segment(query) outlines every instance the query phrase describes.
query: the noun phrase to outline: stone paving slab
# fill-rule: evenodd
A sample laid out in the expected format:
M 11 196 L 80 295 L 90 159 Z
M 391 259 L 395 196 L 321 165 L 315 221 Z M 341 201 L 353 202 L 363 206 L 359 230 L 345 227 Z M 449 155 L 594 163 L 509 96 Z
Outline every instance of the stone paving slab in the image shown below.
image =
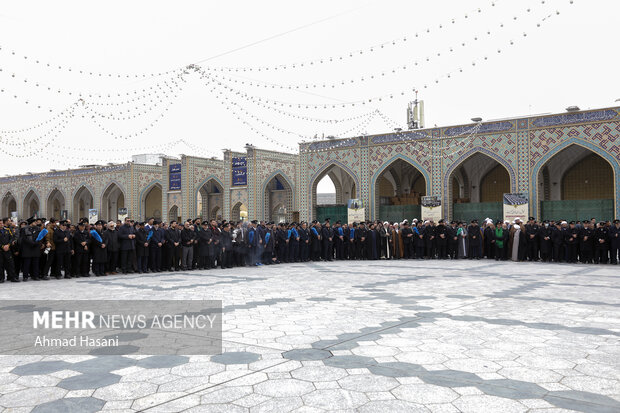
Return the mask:
M 166 273 L 55 281 L 47 283 L 5 284 L 0 287 L 0 299 L 116 299 L 200 299 L 223 300 L 223 354 L 212 356 L 0 356 L 0 410 L 8 412 L 266 412 L 313 412 L 336 411 L 385 412 L 620 412 L 620 267 L 479 261 L 392 261 L 315 263 L 178 273 Z

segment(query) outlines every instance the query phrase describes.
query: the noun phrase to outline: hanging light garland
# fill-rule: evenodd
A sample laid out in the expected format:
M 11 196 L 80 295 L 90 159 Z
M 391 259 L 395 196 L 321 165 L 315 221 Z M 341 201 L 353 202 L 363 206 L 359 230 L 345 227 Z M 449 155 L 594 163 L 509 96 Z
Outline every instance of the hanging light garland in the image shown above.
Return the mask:
M 28 158 L 33 157 L 46 159 L 52 161 L 65 160 L 85 162 L 95 162 L 100 161 L 100 159 L 83 155 L 83 148 L 58 145 L 54 145 L 53 149 L 59 149 L 64 151 L 60 153 L 46 150 L 41 152 L 41 149 L 47 149 L 52 142 L 49 142 L 41 148 L 36 151 L 27 151 L 24 153 L 5 152 L 4 154 L 11 157 L 20 158 Z M 114 156 L 106 155 L 106 160 L 111 161 L 123 161 L 130 157 L 132 152 L 145 149 L 144 147 L 126 148 L 115 148 L 111 149 L 93 148 L 89 147 L 87 153 L 95 152 L 99 153 L 106 152 L 125 154 Z M 204 152 L 216 153 L 204 149 L 198 148 L 194 145 L 189 144 L 185 139 L 179 139 L 174 141 L 154 146 L 149 146 L 149 150 L 154 150 L 167 151 L 179 145 L 184 145 L 190 149 Z
M 305 135 L 287 130 L 281 128 L 258 117 L 254 115 L 244 108 L 238 103 L 233 101 L 226 96 L 223 96 L 223 98 L 226 102 L 236 106 L 242 112 L 247 116 L 269 128 L 285 134 L 292 135 L 299 137 L 303 139 L 312 139 L 316 140 L 319 139 L 316 135 L 311 138 Z M 376 115 L 376 110 L 373 110 L 365 115 L 361 123 L 343 132 L 335 134 L 337 135 L 347 135 L 353 131 L 359 129 L 365 128 Z M 217 96 L 222 95 L 221 91 Z M 223 101 L 220 102 L 224 103 Z
M 397 135 L 399 141 L 411 142 L 415 146 L 410 149 L 421 156 L 429 157 L 435 159 L 448 157 L 460 151 L 472 141 L 475 139 L 482 125 L 482 121 L 476 123 L 473 127 L 464 133 L 452 136 L 449 138 L 452 145 L 448 144 L 439 148 L 433 146 L 437 139 L 427 135 L 424 141 L 419 141 L 414 138 L 417 132 L 413 131 L 404 132 L 395 130 L 394 135 Z M 398 123 L 383 113 L 379 112 L 380 116 L 388 127 L 398 126 Z M 431 153 L 436 150 L 440 150 L 439 154 Z M 454 150 L 448 151 L 450 149 Z
M 437 30 L 441 30 L 455 24 L 460 21 L 468 20 L 470 16 L 477 13 L 482 14 L 493 7 L 502 0 L 496 0 L 489 3 L 489 7 L 477 7 L 465 13 L 459 17 L 455 16 L 437 25 L 429 26 L 422 30 L 413 34 L 399 36 L 390 40 L 363 48 L 350 51 L 342 54 L 293 63 L 282 64 L 267 66 L 235 66 L 207 67 L 206 69 L 213 71 L 226 72 L 261 72 L 309 68 L 331 63 L 347 61 L 348 59 L 366 55 L 374 52 L 392 47 L 405 45 L 412 40 L 425 37 L 433 33 Z
M 372 113 L 373 111 L 363 113 L 358 115 L 352 116 L 345 118 L 339 118 L 329 119 L 313 117 L 302 115 L 300 115 L 285 111 L 273 106 L 269 106 L 269 105 L 253 97 L 247 97 L 246 100 L 260 107 L 291 118 L 302 120 L 310 122 L 333 124 L 342 123 L 360 119 L 366 117 Z
M 48 119 L 39 123 L 26 128 L 9 130 L 0 130 L 0 135 L 6 135 L 17 134 L 31 131 L 42 127 L 58 119 L 65 117 L 69 113 L 69 109 L 76 104 L 72 104 L 72 105 L 64 109 L 63 111 Z
M 17 149 L 21 151 L 32 149 L 40 148 L 40 146 L 33 146 L 46 139 L 48 139 L 44 142 L 46 146 L 53 142 L 62 129 L 63 131 L 73 115 L 72 111 L 67 119 L 63 119 L 51 128 L 39 136 L 30 140 L 18 139 L 14 136 L 8 137 L 0 135 L 0 143 Z
M 43 60 L 31 56 L 20 54 L 14 50 L 10 50 L 4 45 L 0 45 L 0 53 L 2 53 L 9 57 L 21 57 L 23 61 L 25 61 L 47 69 L 98 78 L 132 79 L 144 79 L 165 76 L 176 72 L 181 69 L 174 69 L 162 72 L 139 73 L 129 74 L 113 73 L 94 71 L 81 68 L 77 68 L 70 65 L 60 65 L 42 61 Z
M 374 97 L 362 100 L 327 104 L 284 102 L 251 95 L 232 87 L 222 79 L 221 75 L 208 72 L 196 65 L 190 65 L 185 68 L 167 72 L 175 74 L 171 81 L 174 86 L 178 86 L 177 90 L 172 91 L 172 86 L 165 81 L 162 85 L 158 84 L 159 90 L 164 86 L 171 89 L 162 91 L 162 93 L 174 93 L 174 98 L 178 98 L 178 94 L 184 89 L 178 82 L 186 83 L 183 75 L 193 71 L 203 75 L 208 74 L 217 85 L 225 89 L 227 93 L 231 93 L 253 103 L 272 110 L 276 110 L 282 114 L 286 113 L 293 117 L 298 115 L 278 109 L 282 107 L 288 107 L 324 109 L 360 105 L 372 105 L 385 99 L 394 97 L 397 92 Z M 168 110 L 167 106 L 151 124 L 136 132 L 122 136 L 112 131 L 100 122 L 96 117 L 114 120 L 126 120 L 135 118 L 139 115 L 126 116 L 121 118 L 112 115 L 108 116 L 89 107 L 101 102 L 91 103 L 83 98 L 73 104 L 69 108 L 80 102 L 85 111 L 90 115 L 90 120 L 104 132 L 117 139 L 130 139 L 143 134 L 162 118 Z M 30 141 L 25 141 L 25 144 L 35 143 L 51 135 L 56 137 L 60 130 L 64 129 L 69 120 L 74 117 L 73 109 L 69 111 L 66 107 L 64 110 L 51 118 L 26 128 L 2 131 L 3 134 L 15 134 L 37 129 L 58 120 L 57 127 Z M 275 126 L 256 117 L 236 103 L 236 106 L 248 116 L 280 132 L 300 136 L 304 136 Z M 458 69 L 447 73 L 441 77 L 435 79 L 436 84 L 443 78 L 450 78 L 454 74 L 463 72 L 463 66 Z M 550 20 L 553 15 L 560 15 L 559 11 L 546 16 L 536 24 L 537 29 Z M 250 124 L 243 121 L 248 126 L 271 141 L 287 149 L 293 149 L 292 147 L 284 145 L 270 138 L 258 131 Z M 336 121 L 304 116 L 299 117 L 307 120 L 318 121 L 324 121 L 331 123 Z M 488 56 L 472 61 L 472 66 L 488 60 Z M 150 96 L 154 87 L 142 89 L 144 96 Z M 358 115 L 347 119 L 350 120 L 364 115 Z M 514 45 L 516 41 L 510 40 L 510 46 Z M 0 92 L 7 93 L 6 89 L 1 88 Z M 523 31 L 523 37 L 527 37 L 528 33 Z M 404 95 L 406 91 L 402 90 L 399 94 Z M 132 92 L 127 92 L 125 96 L 130 96 Z M 497 53 L 501 53 L 502 49 L 497 49 Z M 16 95 L 12 96 L 16 99 L 20 98 Z M 12 146 L 18 146 L 13 143 L 8 144 Z M 25 100 L 26 105 L 31 103 Z M 427 88 L 428 83 L 422 87 Z M 5 143 L 10 142 L 4 138 Z M 134 94 L 139 93 L 134 90 Z M 372 110 L 369 114 L 374 114 Z M 95 95 L 99 97 L 104 95 Z M 234 113 L 240 118 L 238 114 Z
M 72 97 L 78 97 L 94 99 L 95 98 L 102 99 L 126 96 L 131 96 L 132 98 L 119 103 L 127 103 L 132 101 L 136 101 L 136 95 L 141 94 L 141 96 L 147 95 L 157 89 L 162 88 L 164 83 L 169 82 L 173 82 L 183 74 L 183 71 L 177 70 L 172 77 L 168 79 L 156 84 L 155 87 L 152 86 L 125 92 L 107 93 L 88 91 L 81 91 L 69 90 L 50 86 L 38 81 L 33 81 L 27 77 L 23 77 L 14 73 L 8 74 L 8 79 L 37 88 L 41 90 L 53 93 L 57 95 Z M 117 102 L 111 103 L 101 103 L 97 102 L 92 104 L 105 105 L 114 105 L 118 104 Z M 4 69 L 0 67 L 0 73 L 5 73 Z
M 221 101 L 219 98 L 220 94 L 215 94 L 216 97 L 225 108 L 231 112 L 234 116 L 251 130 L 268 141 L 284 149 L 289 150 L 296 151 L 296 149 L 288 145 L 278 141 L 274 139 L 267 135 L 251 124 L 245 119 L 238 114 L 232 106 L 236 106 L 240 108 L 238 105 L 229 102 L 228 97 L 222 97 Z M 269 126 L 271 126 L 275 129 L 276 127 L 266 122 L 262 122 Z M 292 131 L 288 133 L 294 134 Z
M 405 73 L 419 66 L 435 60 L 454 52 L 458 49 L 476 45 L 479 40 L 485 37 L 490 37 L 495 35 L 494 31 L 488 29 L 483 33 L 472 36 L 471 41 L 462 41 L 457 45 L 453 45 L 447 48 L 444 52 L 438 51 L 429 56 L 424 59 L 417 59 L 412 62 L 399 65 L 393 67 L 362 75 L 358 78 L 341 79 L 336 81 L 313 83 L 303 83 L 281 84 L 248 78 L 233 74 L 227 76 L 222 74 L 214 74 L 218 78 L 234 84 L 266 89 L 295 90 L 320 89 L 333 89 L 344 86 L 348 86 L 359 83 L 382 79 L 386 76 L 393 75 L 399 73 Z M 505 23 L 499 23 L 496 28 L 501 31 L 506 29 Z M 523 11 L 523 14 L 530 13 L 532 9 L 528 8 Z M 518 20 L 518 16 L 514 16 L 513 20 Z
M 373 105 L 384 100 L 391 99 L 399 95 L 403 96 L 414 89 L 405 90 L 377 96 L 362 100 L 349 101 L 336 103 L 309 103 L 287 102 L 255 96 L 235 88 L 224 81 L 220 75 L 216 74 L 210 74 L 217 80 L 217 84 L 222 86 L 230 92 L 241 96 L 247 99 L 253 99 L 276 106 L 285 107 L 293 107 L 309 109 L 330 109 L 340 107 L 367 105 Z M 559 10 L 554 13 L 548 14 L 536 23 L 536 28 L 540 28 L 543 23 L 548 23 L 553 15 L 560 15 Z M 435 79 L 434 83 L 439 83 L 439 79 L 444 77 L 449 78 L 454 74 L 463 72 L 465 68 L 461 67 L 447 73 L 443 76 Z M 488 60 L 489 56 L 484 56 L 480 58 L 473 60 L 471 65 L 475 66 Z M 509 45 L 512 46 L 515 44 L 514 40 L 510 40 Z M 528 32 L 523 32 L 523 37 L 527 37 Z M 423 85 L 423 88 L 428 88 L 428 83 Z M 497 49 L 498 55 L 503 49 Z
M 88 101 L 84 101 L 84 108 L 90 114 L 98 117 L 104 119 L 119 121 L 124 121 L 138 118 L 151 112 L 164 104 L 168 107 L 172 106 L 178 96 L 179 88 L 174 88 L 170 87 L 168 91 L 162 96 L 157 95 L 148 101 L 143 103 L 143 108 L 136 106 L 134 110 L 130 108 L 123 108 L 123 110 L 118 112 L 118 116 L 114 112 L 104 113 L 100 112 L 96 109 L 92 108 Z

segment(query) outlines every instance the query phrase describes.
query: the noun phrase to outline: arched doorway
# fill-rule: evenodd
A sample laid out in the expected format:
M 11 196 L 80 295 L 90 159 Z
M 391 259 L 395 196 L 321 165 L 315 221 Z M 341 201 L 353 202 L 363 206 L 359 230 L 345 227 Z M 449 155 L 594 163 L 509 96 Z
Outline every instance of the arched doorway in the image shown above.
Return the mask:
M 15 198 L 11 192 L 7 192 L 4 196 L 2 200 L 1 209 L 2 207 L 1 216 L 3 218 L 8 217 L 10 218 L 12 212 L 17 212 L 17 203 Z
M 73 199 L 73 222 L 83 218 L 88 219 L 89 217 L 89 209 L 93 209 L 94 207 L 93 195 L 90 190 L 86 187 L 82 185 L 76 192 Z
M 272 221 L 277 223 L 282 222 L 289 222 L 291 221 L 293 206 L 293 191 L 291 186 L 288 181 L 280 174 L 276 174 L 265 184 L 264 199 L 264 209 L 265 213 L 264 219 L 268 221 Z
M 56 188 L 49 194 L 47 201 L 47 218 L 54 218 L 59 219 L 63 218 L 61 215 L 63 210 L 65 210 L 65 198 L 63 194 Z
M 219 205 L 216 205 L 211 211 L 209 215 L 209 219 L 216 219 L 214 220 L 220 221 L 222 220 L 222 216 L 220 211 L 221 209 Z
M 119 208 L 125 208 L 125 195 L 121 188 L 115 183 L 110 183 L 104 191 L 102 196 L 101 209 L 99 214 L 101 218 L 107 221 L 112 220 L 118 220 L 118 212 Z
M 614 182 L 613 169 L 609 162 L 597 154 L 579 145 L 571 145 L 556 154 L 545 163 L 538 173 L 538 198 L 540 202 L 541 219 L 546 220 L 588 220 L 593 217 L 599 220 L 610 220 L 614 218 Z
M 426 195 L 426 181 L 424 175 L 414 166 L 410 163 L 402 159 L 396 159 L 386 167 L 377 177 L 375 181 L 375 204 L 377 208 L 376 218 L 385 221 L 401 221 L 405 219 L 421 218 L 421 206 L 420 208 L 421 197 Z
M 179 213 L 179 209 L 177 205 L 175 205 L 171 207 L 168 214 L 168 222 L 177 221 L 177 222 L 181 220 L 180 214 Z
M 162 188 L 159 183 L 155 183 L 144 193 L 142 201 L 143 208 L 142 213 L 145 220 L 150 218 L 154 218 L 158 220 L 162 220 Z
M 197 204 L 201 209 L 197 209 L 203 219 L 217 219 L 218 213 L 221 217 L 221 211 L 223 207 L 223 187 L 214 179 L 210 179 L 200 187 L 197 196 Z
M 327 218 L 333 223 L 339 220 L 343 222 L 348 222 L 347 205 L 347 200 L 356 198 L 356 182 L 352 175 L 348 173 L 345 169 L 336 164 L 332 164 L 326 168 L 316 177 L 312 183 L 311 193 L 312 209 L 312 217 L 322 222 Z
M 239 202 L 232 208 L 231 213 L 231 220 L 236 222 L 241 221 L 246 221 L 248 218 L 248 212 L 247 207 L 244 203 Z
M 476 152 L 467 158 L 453 170 L 448 180 L 450 187 L 448 192 L 452 208 L 452 217 L 456 220 L 462 220 L 468 222 L 473 219 L 483 220 L 488 217 L 494 220 L 500 220 L 503 216 L 503 194 L 511 192 L 511 177 L 505 166 L 489 156 L 480 152 Z
M 35 190 L 30 190 L 25 197 L 23 203 L 23 215 L 24 219 L 28 218 L 35 215 L 40 217 L 40 201 L 38 195 L 33 191 Z

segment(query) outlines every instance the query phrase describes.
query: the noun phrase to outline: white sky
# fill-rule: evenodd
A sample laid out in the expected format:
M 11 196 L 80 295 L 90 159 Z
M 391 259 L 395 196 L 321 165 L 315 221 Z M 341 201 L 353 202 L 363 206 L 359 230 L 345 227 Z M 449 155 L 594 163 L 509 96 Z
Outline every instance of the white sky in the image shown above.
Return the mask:
M 62 1 L 5 2 L 0 13 L 0 90 L 0 131 L 27 128 L 52 117 L 74 103 L 81 91 L 92 109 L 124 117 L 128 110 L 148 110 L 148 100 L 130 105 L 91 106 L 119 102 L 118 93 L 148 90 L 170 77 L 131 79 L 79 75 L 78 70 L 127 74 L 164 72 L 198 62 L 209 75 L 248 95 L 285 102 L 329 104 L 356 101 L 393 93 L 395 98 L 336 108 L 280 107 L 286 112 L 314 118 L 339 119 L 358 116 L 377 109 L 405 128 L 406 106 L 416 87 L 426 106 L 426 127 L 466 123 L 477 115 L 486 120 L 547 112 L 557 112 L 572 104 L 585 108 L 613 106 L 620 93 L 617 87 L 618 58 L 614 48 L 620 4 L 616 1 L 522 0 L 471 1 L 349 0 L 336 2 L 317 0 L 312 2 L 270 1 L 203 2 L 121 1 L 92 2 Z M 131 160 L 131 154 L 151 152 L 180 153 L 221 157 L 221 149 L 243 150 L 245 142 L 267 149 L 286 150 L 281 146 L 296 148 L 301 136 L 332 135 L 341 137 L 386 132 L 395 127 L 374 115 L 335 124 L 318 123 L 286 116 L 260 106 L 219 86 L 207 86 L 196 72 L 184 75 L 183 90 L 163 101 L 151 95 L 158 107 L 127 122 L 101 118 L 97 127 L 85 107 L 74 107 L 74 117 L 63 123 L 64 116 L 39 128 L 19 134 L 2 134 L 1 175 Z M 243 72 L 210 71 L 210 67 L 254 67 L 296 63 L 345 54 L 343 61 L 279 70 Z M 279 84 L 336 83 L 338 87 L 281 90 L 231 82 L 243 77 Z M 120 137 L 148 127 L 146 132 L 125 141 L 102 132 L 101 127 Z M 400 38 L 396 44 L 369 51 L 370 46 Z M 103 98 L 87 98 L 92 91 L 105 94 Z M 390 69 L 404 65 L 408 68 L 392 74 Z M 62 66 L 61 70 L 46 67 L 43 62 Z M 37 104 L 54 112 L 36 109 Z M 250 130 L 244 120 L 261 133 Z M 364 49 L 351 57 L 348 52 Z M 318 187 L 322 193 L 331 185 Z M 266 123 L 291 133 L 275 130 Z M 177 142 L 182 138 L 192 146 Z

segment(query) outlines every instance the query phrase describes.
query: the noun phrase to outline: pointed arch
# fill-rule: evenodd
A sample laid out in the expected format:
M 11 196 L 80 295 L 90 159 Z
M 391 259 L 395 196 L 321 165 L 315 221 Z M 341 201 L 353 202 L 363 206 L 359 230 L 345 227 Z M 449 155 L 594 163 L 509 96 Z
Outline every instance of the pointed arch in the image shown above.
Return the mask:
M 173 205 L 170 209 L 168 213 L 168 222 L 177 221 L 180 219 L 179 213 L 179 209 L 177 205 Z
M 89 209 L 94 209 L 94 190 L 89 186 L 85 184 L 81 184 L 74 192 L 72 196 L 72 201 L 73 207 L 72 212 L 72 216 L 73 222 L 83 218 L 88 218 L 89 214 Z
M 139 207 L 138 209 L 141 219 L 146 219 L 153 217 L 158 219 L 162 218 L 163 185 L 161 180 L 153 180 L 139 193 Z
M 1 210 L 0 214 L 2 218 L 9 217 L 11 216 L 11 212 L 18 212 L 19 215 L 17 199 L 13 194 L 12 190 L 8 190 L 2 197 Z
M 392 198 L 407 195 L 412 203 L 407 205 L 414 205 L 415 200 L 411 193 L 415 187 L 420 189 L 416 182 L 420 183 L 419 179 L 424 179 L 424 183 L 423 187 L 425 192 L 420 195 L 425 195 L 431 193 L 431 182 L 430 175 L 426 169 L 418 162 L 414 159 L 401 154 L 397 154 L 384 162 L 375 172 L 371 178 L 371 185 L 370 202 L 371 200 L 370 216 L 374 219 L 379 218 L 379 210 L 381 202 L 380 192 L 378 186 L 379 181 L 385 174 L 389 173 L 392 177 L 396 185 L 394 195 L 386 198 Z M 393 200 L 385 199 L 385 205 L 394 205 Z M 412 169 L 408 171 L 401 170 L 403 165 L 407 166 Z M 400 174 L 396 169 L 400 166 Z M 396 217 L 388 216 L 391 219 Z M 405 218 L 401 216 L 399 219 Z
M 444 190 L 442 204 L 449 208 L 452 204 L 452 184 L 451 179 L 455 170 L 463 165 L 468 159 L 477 154 L 485 155 L 503 166 L 508 173 L 510 182 L 510 192 L 516 192 L 517 183 L 515 170 L 509 162 L 493 151 L 480 147 L 475 147 L 462 154 L 462 155 L 449 165 L 443 178 L 443 184 Z M 473 185 L 472 177 L 468 174 L 467 178 L 468 184 Z
M 197 214 L 201 215 L 203 219 L 208 219 L 215 218 L 212 214 L 215 205 L 219 206 L 221 211 L 223 208 L 223 202 L 224 186 L 221 180 L 216 175 L 211 175 L 206 178 L 196 187 L 193 202 L 195 202 Z M 201 209 L 198 208 L 199 196 L 201 201 Z
M 221 218 L 221 212 L 220 214 L 221 209 L 219 205 L 215 205 L 211 211 L 210 210 L 210 214 L 209 219 L 214 219 L 219 221 L 223 218 Z
M 262 213 L 263 220 L 274 220 L 270 217 L 273 215 L 273 205 L 276 203 L 282 203 L 284 209 L 285 207 L 286 221 L 291 219 L 294 206 L 294 198 L 295 196 L 291 179 L 281 170 L 277 170 L 263 181 L 261 193 L 263 194 Z
M 237 202 L 233 207 L 231 211 L 231 218 L 229 218 L 233 221 L 244 221 L 248 219 L 248 213 L 247 206 L 241 202 Z
M 339 171 L 340 174 L 344 173 L 345 178 L 348 178 L 348 185 L 345 187 L 342 182 L 333 182 L 336 189 L 336 203 L 346 205 L 348 198 L 355 198 L 359 189 L 361 188 L 358 177 L 353 170 L 343 163 L 336 160 L 330 160 L 318 168 L 311 178 L 310 177 L 308 190 L 310 195 L 308 216 L 312 218 L 316 218 L 317 198 L 317 186 L 320 180 L 326 175 L 330 176 L 330 179 L 334 179 L 330 174 L 334 169 Z
M 620 216 L 620 205 L 617 200 L 620 196 L 620 190 L 618 186 L 620 183 L 620 165 L 617 159 L 609 152 L 591 143 L 575 137 L 573 137 L 555 146 L 541 157 L 534 165 L 531 169 L 530 182 L 531 182 L 530 193 L 530 206 L 533 215 L 540 219 L 541 213 L 540 202 L 545 199 L 543 195 L 545 190 L 544 174 L 541 173 L 542 169 L 557 155 L 561 152 L 572 147 L 579 147 L 597 155 L 605 160 L 610 166 L 612 170 L 613 182 L 613 208 L 615 217 Z M 553 179 L 549 178 L 549 182 L 553 185 Z
M 41 207 L 40 196 L 34 188 L 30 188 L 26 193 L 26 195 L 23 200 L 22 204 L 23 208 L 22 215 L 25 218 L 31 217 L 35 214 L 40 215 L 41 214 L 40 209 Z
M 62 210 L 66 209 L 66 198 L 64 193 L 60 188 L 54 187 L 48 194 L 46 200 L 47 211 L 46 212 L 48 218 L 52 218 L 60 219 L 61 217 Z
M 100 202 L 100 209 L 99 214 L 101 218 L 107 221 L 118 219 L 118 208 L 126 208 L 127 202 L 126 192 L 123 186 L 114 179 L 107 184 L 102 192 Z

